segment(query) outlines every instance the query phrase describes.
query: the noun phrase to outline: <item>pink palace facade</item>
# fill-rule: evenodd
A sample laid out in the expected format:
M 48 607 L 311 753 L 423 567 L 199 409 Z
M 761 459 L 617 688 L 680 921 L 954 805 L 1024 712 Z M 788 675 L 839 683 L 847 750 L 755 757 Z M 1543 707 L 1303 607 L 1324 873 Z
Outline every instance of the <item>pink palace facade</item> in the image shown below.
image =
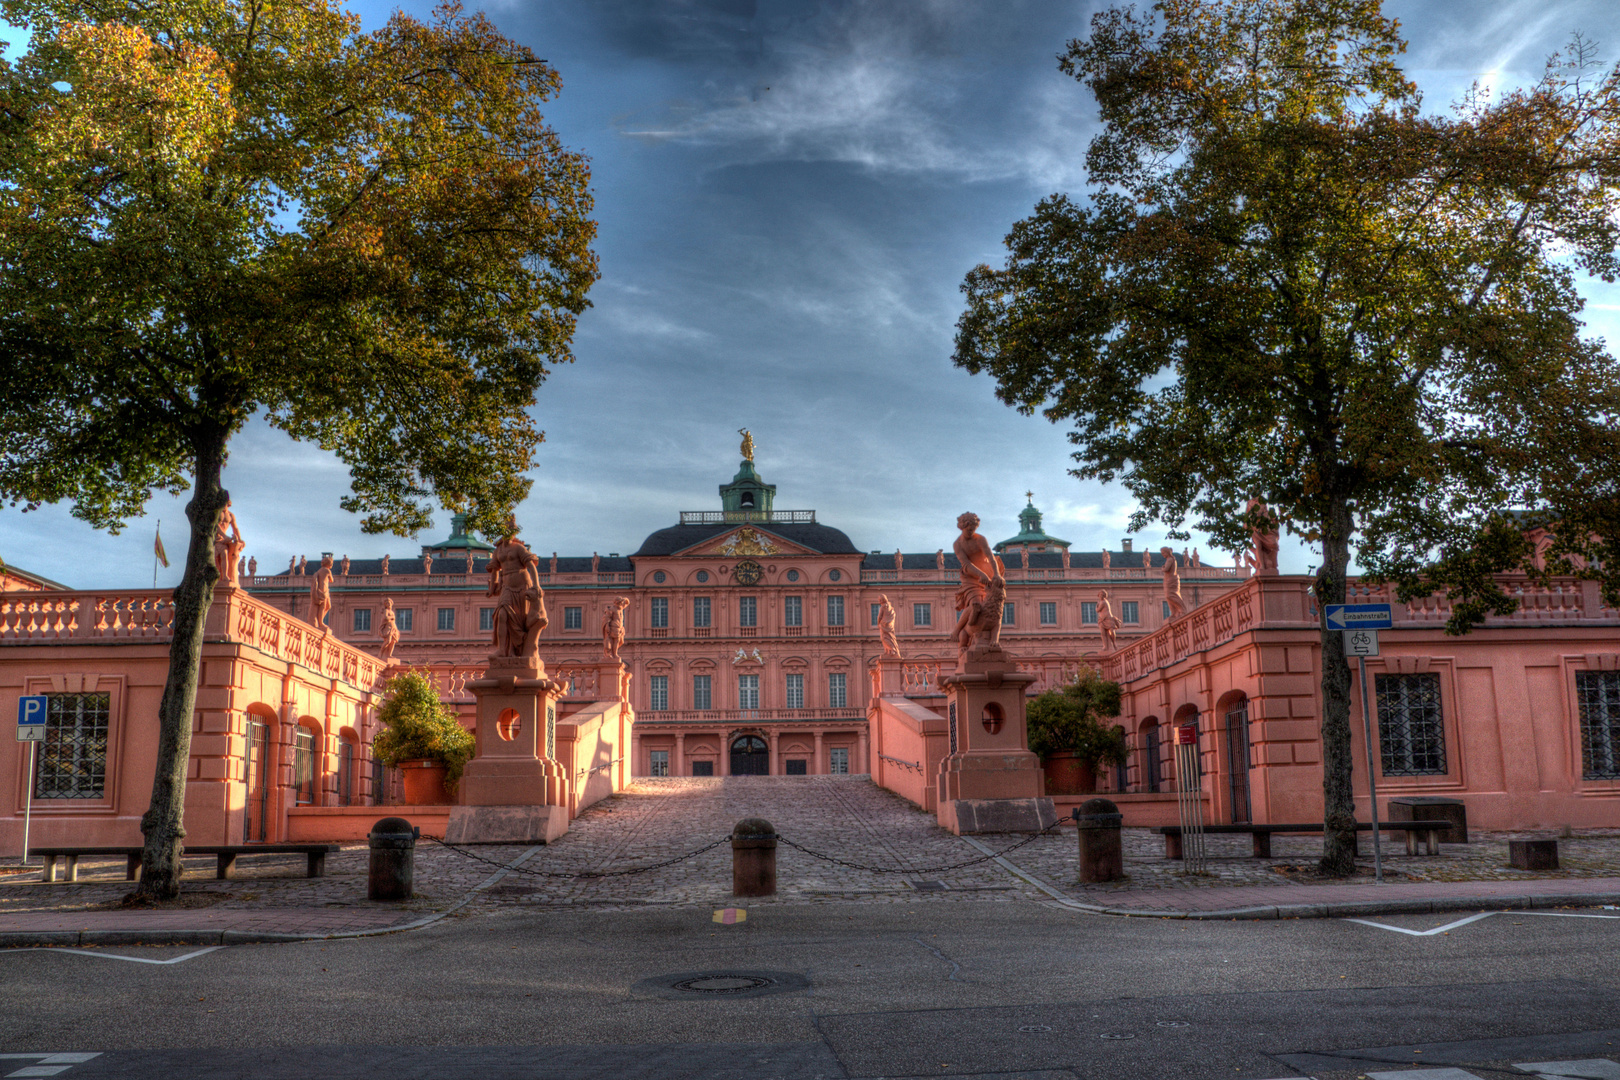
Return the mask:
M 904 656 L 926 664 L 952 666 L 958 563 L 950 552 L 864 552 L 812 510 L 779 510 L 775 491 L 745 458 L 731 481 L 719 487 L 719 508 L 683 512 L 678 523 L 650 534 L 631 555 L 545 556 L 543 536 L 525 536 L 538 555 L 550 623 L 540 642 L 547 669 L 572 680 L 579 696 L 593 696 L 604 613 L 617 596 L 628 600 L 622 656 L 632 676 L 630 697 L 636 716 L 631 765 L 635 775 L 821 774 L 873 772 L 868 669 L 881 654 L 876 610 L 885 594 L 897 610 L 897 630 Z M 400 636 L 395 659 L 434 671 L 445 698 L 470 714 L 473 699 L 463 688 L 487 656 L 493 601 L 486 596 L 488 544 L 467 535 L 458 515 L 449 538 L 409 556 L 375 560 L 336 559 L 328 624 L 339 639 L 360 649 L 380 648 L 384 602 L 393 600 Z M 1070 554 L 1068 543 L 1042 532 L 1040 512 L 1031 504 L 1019 515 L 1020 532 L 994 546 L 1007 563 L 1009 586 L 1003 640 L 1046 689 L 1073 676 L 1081 659 L 1103 650 L 1097 611 L 1098 590 L 1108 590 L 1123 642 L 1158 630 L 1169 613 L 1161 598 L 1163 555 L 1130 550 Z M 311 553 L 278 574 L 249 576 L 244 583 L 256 597 L 292 615 L 308 616 L 310 579 L 321 557 Z M 1181 566 L 1182 594 L 1191 606 L 1240 587 L 1245 578 L 1231 568 Z M 954 540 L 954 509 L 941 513 L 941 536 Z

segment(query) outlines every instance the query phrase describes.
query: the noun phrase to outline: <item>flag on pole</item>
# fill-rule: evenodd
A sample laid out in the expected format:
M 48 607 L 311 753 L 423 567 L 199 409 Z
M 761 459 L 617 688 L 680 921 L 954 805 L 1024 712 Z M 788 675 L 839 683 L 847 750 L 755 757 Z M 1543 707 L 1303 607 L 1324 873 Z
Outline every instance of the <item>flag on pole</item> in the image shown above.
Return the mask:
M 155 532 L 154 547 L 154 554 L 156 559 L 161 562 L 163 568 L 169 568 L 169 564 L 161 537 L 160 532 L 160 522 Z

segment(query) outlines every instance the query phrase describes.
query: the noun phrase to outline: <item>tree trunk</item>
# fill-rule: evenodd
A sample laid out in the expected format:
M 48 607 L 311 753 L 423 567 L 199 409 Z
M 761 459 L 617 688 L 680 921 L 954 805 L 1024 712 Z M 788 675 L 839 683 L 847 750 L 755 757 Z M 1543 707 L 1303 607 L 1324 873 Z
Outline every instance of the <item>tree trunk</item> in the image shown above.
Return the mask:
M 1354 872 L 1355 836 L 1352 742 L 1350 719 L 1350 669 L 1345 655 L 1342 631 L 1327 629 L 1325 605 L 1345 602 L 1351 516 L 1345 499 L 1332 499 L 1323 531 L 1323 565 L 1318 572 L 1315 591 L 1321 622 L 1322 759 L 1325 824 L 1323 854 L 1319 866 L 1323 873 L 1345 877 Z
M 180 894 L 184 804 L 194 712 L 206 622 L 219 574 L 212 559 L 214 538 L 229 496 L 220 483 L 228 432 L 223 427 L 198 435 L 193 495 L 185 511 L 191 527 L 184 575 L 173 595 L 175 607 L 168 676 L 159 707 L 157 757 L 151 802 L 140 823 L 144 838 L 141 878 L 134 894 L 135 900 L 148 902 L 174 899 Z

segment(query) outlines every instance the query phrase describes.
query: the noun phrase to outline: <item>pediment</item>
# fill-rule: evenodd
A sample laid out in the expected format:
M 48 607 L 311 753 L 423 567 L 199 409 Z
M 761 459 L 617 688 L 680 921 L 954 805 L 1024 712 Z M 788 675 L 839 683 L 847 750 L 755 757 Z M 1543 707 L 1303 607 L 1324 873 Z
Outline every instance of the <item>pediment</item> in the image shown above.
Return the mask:
M 813 555 L 818 553 L 801 545 L 793 543 L 754 525 L 743 525 L 717 536 L 712 537 L 674 553 L 678 556 L 689 557 L 754 558 Z

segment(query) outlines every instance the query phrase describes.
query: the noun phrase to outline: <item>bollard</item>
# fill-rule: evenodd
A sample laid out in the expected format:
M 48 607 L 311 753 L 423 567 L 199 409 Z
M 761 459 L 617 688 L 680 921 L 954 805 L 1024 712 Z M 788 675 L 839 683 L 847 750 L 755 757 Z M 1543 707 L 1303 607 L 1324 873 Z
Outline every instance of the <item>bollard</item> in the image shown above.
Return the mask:
M 733 851 L 733 893 L 739 897 L 775 896 L 777 889 L 776 850 L 778 838 L 771 823 L 761 818 L 747 818 L 738 822 L 732 835 L 731 843 Z
M 368 899 L 374 901 L 389 901 L 408 900 L 413 896 L 415 830 L 408 820 L 397 817 L 387 817 L 376 822 L 368 836 L 370 851 L 368 888 Z
M 1079 879 L 1081 883 L 1105 882 L 1124 878 L 1121 835 L 1122 815 L 1115 804 L 1108 799 L 1096 798 L 1085 801 L 1074 813 L 1078 828 L 1079 858 Z

